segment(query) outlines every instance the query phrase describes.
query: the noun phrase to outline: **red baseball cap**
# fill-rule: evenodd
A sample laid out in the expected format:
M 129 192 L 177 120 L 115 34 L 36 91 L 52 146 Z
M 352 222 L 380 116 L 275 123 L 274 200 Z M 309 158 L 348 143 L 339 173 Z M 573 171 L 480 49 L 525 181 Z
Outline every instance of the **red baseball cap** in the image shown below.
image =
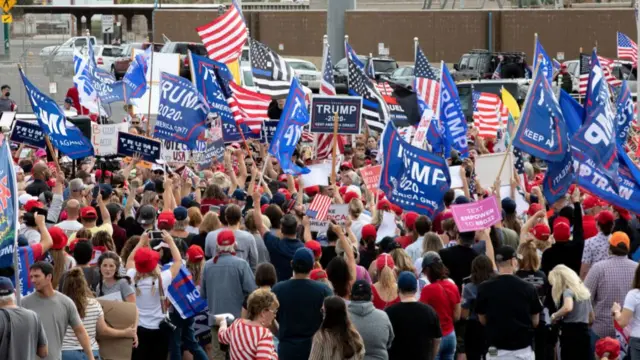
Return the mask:
M 61 228 L 54 226 L 50 228 L 49 227 L 48 231 L 51 238 L 53 242 L 51 249 L 56 250 L 62 250 L 66 246 L 68 242 L 68 238 L 64 231 Z
M 374 225 L 370 224 L 367 224 L 362 227 L 361 232 L 361 238 L 363 239 L 367 238 L 371 238 L 371 237 L 375 239 L 377 235 L 377 231 Z
M 271 204 L 263 204 L 260 209 L 261 213 L 265 214 L 264 213 L 269 206 Z
M 90 206 L 86 206 L 81 209 L 80 213 L 80 217 L 83 219 L 91 220 L 93 219 L 97 219 L 97 214 L 96 209 Z
M 613 223 L 615 219 L 613 214 L 611 211 L 605 210 L 600 212 L 599 212 L 596 218 L 596 223 L 601 224 Z
M 558 216 L 554 221 L 553 230 L 553 236 L 556 242 L 564 242 L 569 240 L 571 236 L 570 223 L 568 218 L 562 216 Z
M 551 232 L 549 227 L 547 224 L 543 223 L 537 223 L 530 231 L 534 236 L 537 239 L 541 241 L 547 241 L 549 238 Z
M 378 273 L 382 271 L 385 267 L 389 267 L 393 270 L 395 268 L 395 264 L 393 259 L 390 254 L 384 253 L 378 256 L 376 260 L 376 266 Z
M 597 198 L 594 196 L 587 196 L 584 200 L 582 204 L 582 206 L 584 210 L 589 210 L 595 207 L 602 206 L 602 202 Z
M 314 185 L 314 186 L 305 187 L 304 189 L 305 193 L 309 196 L 313 196 L 319 192 L 320 191 L 320 187 L 318 185 Z
M 349 204 L 351 201 L 352 200 L 359 197 L 357 193 L 353 191 L 347 191 L 343 197 L 344 201 L 345 204 Z
M 598 358 L 618 359 L 620 352 L 620 345 L 619 341 L 610 337 L 606 337 L 598 340 L 595 344 L 595 351 Z
M 326 271 L 322 269 L 313 269 L 310 273 L 310 279 L 316 281 L 323 279 L 327 279 L 328 277 Z
M 196 262 L 201 261 L 204 257 L 204 252 L 200 246 L 196 245 L 192 245 L 187 249 L 186 253 L 187 259 L 190 262 Z
M 158 215 L 158 228 L 162 230 L 168 230 L 172 229 L 176 221 L 175 216 L 172 211 L 164 211 Z
M 230 246 L 234 244 L 235 244 L 235 235 L 233 231 L 231 230 L 225 229 L 220 232 L 217 237 L 217 245 L 220 246 Z
M 316 258 L 320 257 L 322 254 L 322 250 L 321 246 L 319 242 L 314 240 L 311 240 L 304 243 L 305 247 L 311 250 Z
M 408 230 L 413 230 L 417 219 L 420 215 L 414 212 L 409 212 L 404 215 L 404 222 Z
M 28 212 L 33 212 L 31 211 L 37 208 L 40 209 L 44 209 L 44 205 L 40 202 L 36 200 L 30 200 L 26 202 L 24 206 L 24 210 Z
M 279 190 L 278 188 L 278 192 L 283 194 L 285 197 L 286 201 L 292 200 L 291 199 L 292 195 L 291 194 L 288 190 L 284 188 L 280 188 Z
M 156 267 L 160 258 L 160 254 L 150 248 L 142 247 L 135 251 L 134 260 L 137 273 L 149 273 L 155 270 Z
M 628 221 L 631 220 L 632 217 L 629 211 L 623 208 L 614 205 L 613 208 L 613 210 L 617 212 L 621 218 L 622 218 Z
M 391 204 L 391 210 L 395 212 L 397 216 L 401 216 L 403 212 L 403 209 L 399 206 L 395 204 Z
M 340 170 L 347 170 L 345 169 L 353 170 L 353 166 L 351 162 L 347 161 L 343 161 L 340 166 Z
M 391 210 L 392 204 L 387 200 L 381 200 L 383 201 L 379 201 L 377 207 L 378 210 Z
M 541 210 L 543 210 L 542 205 L 541 205 L 538 203 L 532 203 L 529 208 L 527 212 L 527 213 L 529 216 L 533 216 L 538 212 Z

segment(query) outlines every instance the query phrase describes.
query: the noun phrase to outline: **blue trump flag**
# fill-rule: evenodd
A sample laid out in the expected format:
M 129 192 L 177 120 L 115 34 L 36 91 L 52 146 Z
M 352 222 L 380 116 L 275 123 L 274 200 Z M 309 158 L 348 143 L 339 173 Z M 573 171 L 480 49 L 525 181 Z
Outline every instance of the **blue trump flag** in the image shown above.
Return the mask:
M 229 82 L 234 81 L 233 77 L 226 64 L 215 61 L 205 57 L 190 53 L 191 58 L 190 65 L 193 82 L 196 87 L 210 106 L 210 112 L 218 114 L 222 121 L 222 131 L 224 142 L 238 142 L 242 141 L 242 135 L 238 129 L 238 125 L 241 127 L 246 139 L 259 139 L 261 134 L 256 134 L 250 130 L 246 124 L 237 125 L 228 104 L 228 99 L 232 96 L 229 86 Z
M 357 54 L 353 48 L 351 47 L 349 43 L 345 41 L 345 53 L 347 58 L 352 61 L 355 65 L 359 67 L 360 69 L 365 70 L 365 67 L 364 63 L 358 58 Z M 369 75 L 366 71 L 365 72 L 365 74 Z
M 27 78 L 23 71 L 19 70 L 21 76 L 30 102 L 34 113 L 38 120 L 40 126 L 44 132 L 49 138 L 53 146 L 72 159 L 79 159 L 95 155 L 94 151 L 91 143 L 73 123 L 67 121 L 63 111 L 56 103 L 56 102 L 38 90 Z
M 604 76 L 597 54 L 594 49 L 591 59 L 591 68 L 586 96 L 585 109 L 585 123 L 571 139 L 574 161 L 598 171 L 593 174 L 601 173 L 614 189 L 617 184 L 617 173 L 618 163 L 615 115 L 613 105 L 610 100 L 609 86 Z M 580 175 L 579 180 L 581 185 L 585 180 Z
M 379 153 L 381 153 L 382 166 L 379 187 L 390 201 L 406 211 L 414 211 L 432 218 L 443 205 L 443 197 L 445 192 L 449 190 L 451 182 L 448 166 L 445 159 L 428 151 L 411 146 L 400 137 L 397 130 L 392 123 L 388 123 L 383 133 Z
M 524 105 L 518 129 L 513 140 L 513 145 L 523 151 L 541 159 L 551 162 L 561 162 L 565 157 L 569 147 L 566 125 L 560 108 L 554 96 L 553 91 L 549 83 L 538 68 Z
M 124 91 L 125 103 L 130 99 L 137 99 L 142 97 L 148 88 L 147 83 L 146 76 L 150 66 L 150 61 L 151 53 L 153 50 L 153 46 L 148 46 L 144 53 L 136 55 L 130 65 L 122 79 L 124 86 Z
M 575 180 L 575 175 L 571 153 L 569 150 L 564 159 L 560 162 L 548 162 L 548 168 L 543 181 L 543 194 L 547 201 L 552 204 L 564 197 Z
M 303 127 L 309 123 L 310 117 L 308 110 L 305 104 L 305 94 L 298 80 L 294 76 L 290 89 L 283 111 L 274 136 L 269 149 L 269 154 L 278 160 L 284 173 L 293 175 L 306 174 L 311 171 L 307 168 L 302 168 L 291 161 L 291 159 L 297 145 L 302 135 Z
M 173 75 L 163 72 L 161 73 L 160 94 L 160 99 L 157 118 L 154 133 L 155 137 L 166 140 L 185 144 L 190 149 L 196 149 L 197 145 L 196 142 L 200 134 L 205 131 L 207 119 L 210 110 L 209 105 L 191 82 L 177 75 Z
M 444 128 L 444 133 L 447 139 L 447 143 L 457 150 L 461 159 L 467 158 L 469 153 L 467 141 L 467 124 L 465 116 L 461 106 L 459 96 L 455 82 L 451 76 L 447 67 L 443 65 L 440 86 L 440 109 L 439 116 Z
M 537 65 L 548 82 L 548 83 L 552 83 L 554 70 L 554 65 L 551 59 L 547 54 L 540 42 L 538 38 L 536 38 L 535 49 L 534 53 L 533 66 L 534 70 Z
M 615 118 L 617 143 L 624 145 L 626 142 L 634 115 L 634 106 L 630 91 L 628 86 L 627 81 L 623 81 L 616 101 L 616 114 Z
M 174 307 L 183 319 L 191 318 L 195 316 L 199 313 L 207 309 L 207 304 L 206 300 L 202 298 L 199 291 L 192 280 L 192 275 L 184 265 L 183 265 L 176 276 L 168 287 L 167 296 Z M 162 270 L 168 270 L 172 264 L 170 263 L 163 266 Z
M 585 113 L 583 106 L 574 99 L 570 94 L 565 91 L 561 89 L 560 92 L 559 105 L 560 107 L 567 126 L 567 131 L 570 137 L 578 131 L 582 125 Z

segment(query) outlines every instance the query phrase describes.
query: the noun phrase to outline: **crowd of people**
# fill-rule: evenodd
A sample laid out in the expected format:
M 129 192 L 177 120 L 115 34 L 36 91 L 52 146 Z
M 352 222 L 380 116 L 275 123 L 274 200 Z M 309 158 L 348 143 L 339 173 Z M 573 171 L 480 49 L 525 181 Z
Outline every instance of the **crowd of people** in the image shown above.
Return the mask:
M 35 292 L 17 299 L 14 280 L 24 262 L 0 271 L 0 359 L 98 359 L 102 338 L 130 339 L 131 359 L 279 359 L 283 360 L 360 359 L 551 359 L 640 359 L 640 271 L 635 254 L 640 242 L 638 218 L 625 210 L 611 205 L 573 186 L 563 200 L 547 205 L 541 191 L 542 170 L 534 158 L 527 159 L 524 180 L 511 181 L 511 196 L 498 201 L 503 220 L 487 229 L 459 232 L 450 207 L 500 195 L 500 182 L 482 185 L 474 177 L 475 149 L 464 163 L 454 155 L 450 164 L 462 164 L 463 187 L 447 191 L 443 198 L 444 210 L 433 217 L 407 212 L 364 184 L 360 169 L 375 163 L 379 138 L 358 135 L 344 153 L 334 185 L 305 184 L 303 178 L 283 174 L 277 161 L 267 155 L 265 145 L 228 146 L 222 162 L 190 175 L 177 164 L 148 167 L 136 157 L 110 170 L 92 157 L 79 162 L 76 170 L 49 166 L 46 151 L 34 151 L 25 158 L 20 148 L 14 152 L 19 192 L 19 247 L 35 259 L 28 269 L 29 283 Z M 185 318 L 166 297 L 173 280 L 185 269 L 208 308 L 203 313 Z M 319 194 L 330 197 L 334 203 L 349 205 L 345 223 L 329 222 L 323 230 L 314 232 L 304 208 Z M 106 323 L 101 298 L 136 304 L 135 324 L 127 328 L 115 328 Z M 520 193 L 528 203 L 528 211 L 518 213 L 515 197 Z M 389 217 L 393 219 L 394 234 L 377 235 Z M 305 164 L 302 147 L 292 160 Z M 486 148 L 479 137 L 473 146 Z

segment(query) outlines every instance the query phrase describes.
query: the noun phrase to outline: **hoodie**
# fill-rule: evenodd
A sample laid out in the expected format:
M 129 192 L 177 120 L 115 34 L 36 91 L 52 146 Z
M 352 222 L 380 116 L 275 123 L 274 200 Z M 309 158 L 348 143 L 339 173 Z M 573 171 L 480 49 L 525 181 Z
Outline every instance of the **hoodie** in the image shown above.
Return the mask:
M 382 360 L 388 360 L 388 355 L 387 350 L 391 347 L 394 337 L 393 328 L 387 315 L 384 311 L 376 309 L 371 301 L 351 301 L 348 306 L 350 318 L 363 340 L 365 348 L 365 353 L 364 360 L 371 360 L 375 359 Z

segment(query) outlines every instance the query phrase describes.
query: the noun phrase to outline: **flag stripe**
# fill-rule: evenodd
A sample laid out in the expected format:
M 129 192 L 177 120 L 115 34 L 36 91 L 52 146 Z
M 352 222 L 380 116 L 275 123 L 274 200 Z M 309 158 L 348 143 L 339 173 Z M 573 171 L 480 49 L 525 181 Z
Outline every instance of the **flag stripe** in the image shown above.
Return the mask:
M 247 27 L 239 10 L 234 4 L 223 15 L 217 18 L 209 24 L 196 28 L 196 30 L 208 52 L 210 58 L 219 62 L 228 63 L 236 60 L 240 57 L 243 47 L 246 42 L 248 36 Z
M 308 212 L 315 214 L 314 218 L 319 221 L 323 221 L 326 219 L 331 202 L 331 198 L 328 196 L 317 194 L 314 198 L 308 209 Z
M 229 85 L 233 95 L 227 100 L 230 108 L 234 116 L 236 123 L 240 123 L 244 122 L 253 132 L 258 133 L 261 131 L 262 124 L 264 120 L 268 119 L 268 108 L 271 101 L 271 97 L 254 92 L 238 85 L 234 82 L 230 82 Z

